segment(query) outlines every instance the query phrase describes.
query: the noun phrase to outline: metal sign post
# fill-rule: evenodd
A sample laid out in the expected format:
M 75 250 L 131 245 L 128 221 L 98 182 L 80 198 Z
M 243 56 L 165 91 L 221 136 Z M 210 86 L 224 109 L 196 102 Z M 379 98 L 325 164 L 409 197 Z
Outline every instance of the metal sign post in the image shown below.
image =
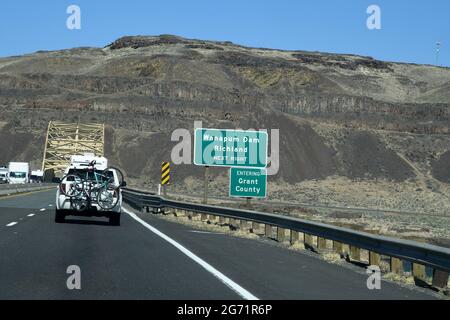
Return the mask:
M 249 209 L 251 209 L 251 199 L 253 198 L 249 197 L 246 197 L 246 207 Z
M 209 166 L 205 166 L 204 175 L 204 192 L 203 203 L 206 204 L 207 204 L 208 185 L 209 179 Z

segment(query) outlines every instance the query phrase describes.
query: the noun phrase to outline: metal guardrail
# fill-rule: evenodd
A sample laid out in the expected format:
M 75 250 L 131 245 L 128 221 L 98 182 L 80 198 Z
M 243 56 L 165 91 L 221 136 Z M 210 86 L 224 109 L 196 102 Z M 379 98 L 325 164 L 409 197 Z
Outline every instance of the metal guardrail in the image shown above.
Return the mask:
M 414 215 L 416 216 L 420 215 L 430 217 L 445 217 L 450 218 L 450 213 L 446 214 L 428 213 L 418 211 L 398 210 L 398 209 L 375 207 L 370 208 L 364 207 L 338 206 L 334 205 L 320 204 L 314 204 L 298 202 L 289 201 L 285 201 L 267 200 L 259 199 L 258 204 L 278 205 L 290 207 L 332 210 L 360 213 L 367 214 L 389 214 L 410 215 Z M 246 201 L 246 198 L 236 198 L 230 199 L 230 197 L 211 196 L 209 194 L 208 199 L 224 201 Z M 186 194 L 175 194 L 178 195 L 193 198 L 203 198 L 203 196 L 197 196 Z M 170 193 L 167 195 L 171 195 Z
M 379 255 L 387 256 L 424 266 L 428 266 L 441 273 L 444 272 L 443 278 L 447 277 L 445 284 L 447 283 L 450 266 L 450 249 L 424 243 L 371 234 L 350 229 L 292 217 L 254 211 L 200 204 L 169 200 L 149 192 L 124 188 L 122 192 L 124 201 L 136 209 L 141 210 L 146 207 L 161 208 L 171 208 L 184 211 L 205 214 L 253 222 L 276 227 L 315 236 L 322 239 L 328 239 L 341 245 L 346 244 L 353 248 L 363 249 L 367 250 L 372 254 L 378 255 L 378 259 L 373 259 L 379 262 Z

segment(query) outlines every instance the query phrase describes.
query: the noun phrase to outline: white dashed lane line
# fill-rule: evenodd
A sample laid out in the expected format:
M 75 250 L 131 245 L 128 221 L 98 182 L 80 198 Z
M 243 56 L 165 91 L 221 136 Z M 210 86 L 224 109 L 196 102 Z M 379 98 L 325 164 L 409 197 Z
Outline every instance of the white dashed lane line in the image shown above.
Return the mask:
M 14 222 L 16 221 L 12 222 L 6 225 L 6 227 L 10 227 L 15 225 L 19 223 L 18 222 Z M 32 217 L 36 215 L 33 213 L 31 213 L 26 216 L 28 217 Z M 43 208 L 39 210 L 42 212 L 46 210 L 47 209 Z M 20 218 L 20 220 L 22 220 L 25 218 Z

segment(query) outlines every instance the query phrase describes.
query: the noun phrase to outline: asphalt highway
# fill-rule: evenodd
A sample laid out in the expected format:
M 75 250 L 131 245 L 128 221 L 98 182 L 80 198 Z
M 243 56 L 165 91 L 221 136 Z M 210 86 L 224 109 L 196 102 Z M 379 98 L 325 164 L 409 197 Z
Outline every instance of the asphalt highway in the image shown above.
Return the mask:
M 260 299 L 432 299 L 436 297 L 421 290 L 406 288 L 394 283 L 383 281 L 380 290 L 369 290 L 366 285 L 367 275 L 354 269 L 328 263 L 311 255 L 282 248 L 267 241 L 260 241 L 235 237 L 220 233 L 207 232 L 159 218 L 147 213 L 123 212 L 120 226 L 109 225 L 108 219 L 99 217 L 67 217 L 65 223 L 54 223 L 55 190 L 49 190 L 0 198 L 0 299 Z M 80 268 L 80 289 L 69 289 L 66 282 L 72 273 L 67 273 L 67 268 L 74 265 Z

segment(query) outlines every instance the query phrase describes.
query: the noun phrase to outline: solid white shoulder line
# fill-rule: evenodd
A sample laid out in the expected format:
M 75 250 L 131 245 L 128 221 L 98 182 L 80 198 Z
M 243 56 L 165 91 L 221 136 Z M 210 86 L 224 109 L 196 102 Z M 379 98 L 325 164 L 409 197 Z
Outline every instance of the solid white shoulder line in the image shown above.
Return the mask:
M 148 229 L 157 235 L 171 244 L 178 249 L 187 256 L 196 262 L 214 276 L 242 297 L 247 300 L 259 300 L 258 298 L 226 276 L 212 266 L 183 246 L 174 240 L 150 225 L 144 221 L 135 214 L 127 209 L 123 208 L 124 213 L 125 212 Z
M 17 222 L 12 222 L 6 225 L 8 227 L 13 226 L 17 224 Z

